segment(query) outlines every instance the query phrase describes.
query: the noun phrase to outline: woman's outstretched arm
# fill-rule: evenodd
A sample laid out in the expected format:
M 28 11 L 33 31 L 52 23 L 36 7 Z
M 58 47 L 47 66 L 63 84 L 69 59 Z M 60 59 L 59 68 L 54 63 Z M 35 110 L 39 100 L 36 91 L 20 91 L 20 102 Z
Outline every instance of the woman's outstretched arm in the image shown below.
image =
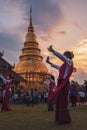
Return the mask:
M 58 52 L 53 49 L 52 45 L 50 46 L 49 46 L 48 50 L 51 52 L 61 60 L 67 64 L 70 65 L 71 63 L 70 64 L 70 59 L 68 58 L 62 54 Z
M 46 62 L 52 66 L 50 67 L 53 67 L 58 70 L 60 69 L 60 66 L 56 65 L 55 64 L 50 62 L 49 57 L 48 55 Z
M 5 84 L 10 82 L 10 80 L 7 80 L 4 76 L 0 74 L 0 78 L 2 79 Z

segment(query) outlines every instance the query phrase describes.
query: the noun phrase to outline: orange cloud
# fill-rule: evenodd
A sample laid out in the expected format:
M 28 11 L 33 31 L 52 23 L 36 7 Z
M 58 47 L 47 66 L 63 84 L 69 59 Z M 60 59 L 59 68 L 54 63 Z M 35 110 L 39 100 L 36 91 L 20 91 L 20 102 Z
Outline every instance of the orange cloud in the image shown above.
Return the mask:
M 77 46 L 75 46 L 73 50 L 75 55 L 74 60 L 74 64 L 77 69 L 77 72 L 74 74 L 73 75 L 74 79 L 79 81 L 80 82 L 84 81 L 84 78 L 86 81 L 87 77 L 87 39 L 83 39 L 80 43 L 79 42 Z
M 83 40 L 80 42 L 81 43 L 77 45 L 74 49 L 75 57 L 74 61 L 76 66 L 78 67 L 76 68 L 79 68 L 85 72 L 87 72 L 87 39 Z

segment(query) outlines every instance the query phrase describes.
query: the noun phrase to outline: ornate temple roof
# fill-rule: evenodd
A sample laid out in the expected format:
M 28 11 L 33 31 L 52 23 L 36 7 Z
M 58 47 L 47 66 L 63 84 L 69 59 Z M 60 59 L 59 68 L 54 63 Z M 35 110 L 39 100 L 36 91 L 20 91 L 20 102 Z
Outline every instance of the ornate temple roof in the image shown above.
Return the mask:
M 1 74 L 6 78 L 11 75 L 12 77 L 13 75 L 14 80 L 20 82 L 20 81 L 23 82 L 28 82 L 24 79 L 22 79 L 24 78 L 19 75 L 14 71 L 13 70 L 13 66 L 9 63 L 1 56 L 0 57 L 0 74 Z

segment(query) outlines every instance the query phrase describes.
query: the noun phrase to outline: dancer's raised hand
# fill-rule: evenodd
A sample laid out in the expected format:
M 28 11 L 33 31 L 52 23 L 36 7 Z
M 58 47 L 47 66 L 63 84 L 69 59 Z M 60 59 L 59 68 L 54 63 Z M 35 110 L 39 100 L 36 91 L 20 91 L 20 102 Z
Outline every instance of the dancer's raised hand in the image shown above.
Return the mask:
M 51 64 L 51 62 L 49 60 L 49 55 L 46 60 L 47 63 Z
M 48 49 L 51 53 L 52 52 L 54 51 L 52 45 L 50 45 Z

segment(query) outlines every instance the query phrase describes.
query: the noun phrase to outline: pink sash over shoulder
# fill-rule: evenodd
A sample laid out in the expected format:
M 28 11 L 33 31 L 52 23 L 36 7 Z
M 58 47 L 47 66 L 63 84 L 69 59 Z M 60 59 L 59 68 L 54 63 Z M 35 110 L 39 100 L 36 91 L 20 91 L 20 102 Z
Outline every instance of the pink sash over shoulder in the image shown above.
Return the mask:
M 62 89 L 64 86 L 68 81 L 73 71 L 73 63 L 71 67 L 71 68 L 67 76 L 57 87 L 53 94 L 50 95 L 49 99 L 52 100 L 56 101 L 56 99 L 59 93 Z M 59 78 L 62 78 L 65 67 L 65 62 L 61 67 L 61 71 L 60 69 L 61 73 L 59 74 Z

